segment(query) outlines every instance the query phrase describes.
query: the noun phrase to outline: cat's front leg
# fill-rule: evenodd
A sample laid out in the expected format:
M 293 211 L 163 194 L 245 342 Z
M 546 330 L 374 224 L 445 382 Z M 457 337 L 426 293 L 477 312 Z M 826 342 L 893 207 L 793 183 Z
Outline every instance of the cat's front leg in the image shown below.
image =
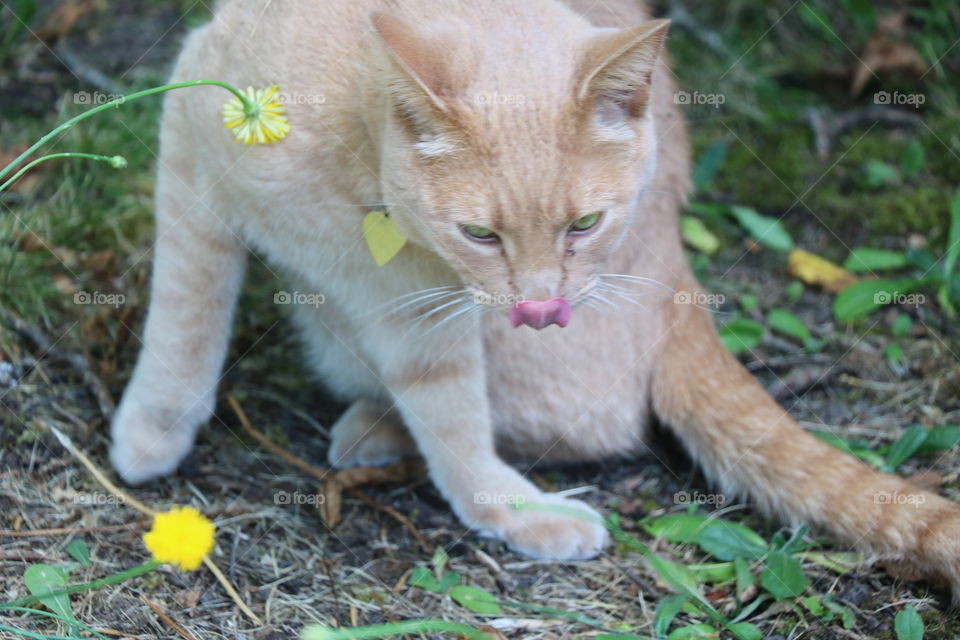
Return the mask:
M 541 491 L 527 479 L 500 459 L 496 452 L 486 390 L 480 340 L 467 338 L 462 345 L 449 350 L 437 359 L 406 359 L 398 363 L 387 376 L 386 383 L 395 396 L 402 416 L 427 464 L 432 480 L 464 523 L 484 535 L 504 540 L 513 550 L 535 557 L 562 559 L 579 559 L 593 557 L 607 544 L 608 536 L 599 514 L 585 503 Z

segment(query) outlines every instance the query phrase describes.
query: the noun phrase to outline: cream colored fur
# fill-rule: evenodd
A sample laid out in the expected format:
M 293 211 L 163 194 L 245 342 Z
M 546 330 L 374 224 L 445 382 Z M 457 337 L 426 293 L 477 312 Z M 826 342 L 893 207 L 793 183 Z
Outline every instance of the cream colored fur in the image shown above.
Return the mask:
M 669 71 L 659 56 L 666 25 L 652 22 L 632 0 L 501 0 L 495 3 L 460 0 L 273 0 L 226 0 L 211 23 L 189 36 L 173 78 L 219 78 L 244 87 L 278 85 L 292 100 L 287 105 L 292 132 L 279 144 L 263 147 L 238 146 L 215 123 L 226 94 L 215 87 L 170 93 L 165 103 L 158 185 L 155 272 L 143 350 L 113 425 L 112 462 L 126 480 L 138 483 L 173 471 L 212 410 L 248 246 L 285 271 L 294 291 L 323 293 L 324 305 L 291 307 L 316 369 L 335 394 L 356 403 L 333 428 L 332 464 L 379 464 L 417 451 L 427 460 L 430 476 L 464 523 L 533 556 L 587 558 L 602 549 L 608 537 L 597 521 L 564 512 L 512 508 L 519 501 L 559 504 L 594 513 L 586 504 L 542 492 L 498 455 L 536 461 L 600 459 L 636 451 L 653 416 L 670 426 L 715 482 L 794 522 L 808 522 L 883 557 L 901 559 L 959 586 L 960 509 L 893 477 L 880 475 L 808 435 L 772 401 L 720 344 L 706 312 L 674 301 L 673 290 L 697 291 L 678 239 L 677 212 L 688 188 L 688 149 Z M 376 267 L 360 237 L 362 216 L 384 202 L 410 242 L 385 268 Z M 505 313 L 516 299 L 543 300 L 562 295 L 575 307 L 568 328 L 511 328 Z M 596 230 L 575 238 L 564 233 L 573 219 L 594 211 L 605 211 Z M 460 232 L 464 223 L 498 230 L 500 243 L 478 244 Z M 600 274 L 635 274 L 664 284 L 610 278 Z M 917 498 L 883 503 L 884 491 Z M 430 298 L 402 297 L 439 287 Z

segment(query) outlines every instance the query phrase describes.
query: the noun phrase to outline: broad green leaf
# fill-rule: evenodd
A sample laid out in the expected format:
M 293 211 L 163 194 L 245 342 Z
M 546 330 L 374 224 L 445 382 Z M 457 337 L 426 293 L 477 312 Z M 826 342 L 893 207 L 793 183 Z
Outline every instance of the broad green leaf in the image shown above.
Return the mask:
M 954 268 L 960 258 L 960 188 L 958 188 L 951 204 L 951 223 L 948 236 L 947 245 L 944 261 L 944 272 L 949 280 L 954 274 Z
M 59 590 L 67 585 L 67 576 L 60 568 L 44 564 L 35 564 L 27 568 L 24 573 L 24 583 L 33 595 Z M 55 613 L 71 620 L 75 620 L 70 604 L 68 593 L 55 596 L 49 596 L 39 599 L 42 604 Z
M 697 544 L 706 551 L 720 560 L 731 561 L 739 557 L 743 557 L 753 560 L 761 559 L 768 550 L 768 545 L 761 537 L 749 528 L 737 523 L 721 521 L 714 521 L 700 532 L 696 538 Z
M 730 213 L 755 241 L 767 248 L 775 251 L 788 252 L 794 247 L 793 239 L 783 226 L 779 220 L 761 215 L 752 208 L 740 206 L 731 206 Z
M 761 574 L 761 583 L 764 588 L 773 595 L 777 601 L 801 595 L 809 583 L 799 562 L 791 556 L 782 552 L 776 551 L 770 553 L 767 558 L 767 566 Z
M 924 163 L 925 157 L 925 152 L 924 148 L 920 142 L 915 140 L 905 150 L 901 165 L 901 168 L 905 175 L 911 176 L 917 173 Z
M 459 584 L 460 580 L 460 575 L 456 572 L 449 571 L 443 574 L 439 582 L 438 588 L 440 593 L 445 593 L 453 586 Z
M 720 562 L 718 563 L 707 563 L 687 565 L 688 570 L 695 575 L 697 581 L 701 583 L 723 583 L 735 579 L 735 569 L 732 562 Z
M 656 637 L 664 637 L 672 622 L 680 611 L 683 604 L 687 601 L 687 597 L 683 595 L 670 595 L 663 598 L 657 606 L 653 622 L 654 630 Z
M 845 288 L 835 299 L 833 309 L 835 318 L 840 322 L 849 322 L 864 317 L 879 307 L 892 303 L 901 297 L 913 291 L 920 286 L 920 281 L 911 279 L 904 279 L 890 280 L 878 279 L 860 281 Z
M 918 450 L 925 440 L 928 434 L 928 430 L 924 427 L 919 425 L 913 425 L 907 429 L 897 441 L 895 441 L 887 455 L 885 464 L 881 469 L 888 473 L 893 471 Z
M 500 611 L 500 607 L 493 595 L 482 589 L 473 586 L 465 585 L 459 585 L 451 588 L 449 594 L 454 601 L 468 609 L 474 612 L 482 614 L 498 614 Z
M 905 608 L 898 612 L 895 618 L 895 629 L 897 640 L 922 640 L 924 633 L 924 626 L 921 617 L 912 605 L 907 605 Z
M 897 315 L 892 324 L 891 327 L 892 334 L 896 337 L 904 337 L 909 331 L 912 325 L 912 320 L 909 315 L 901 313 Z
M 794 314 L 784 309 L 772 309 L 767 316 L 767 322 L 774 330 L 801 341 L 807 340 L 810 336 L 809 330 L 803 322 Z
M 902 252 L 878 249 L 864 248 L 855 248 L 842 265 L 848 271 L 859 273 L 866 273 L 877 271 L 899 269 L 908 265 L 907 255 Z
M 727 625 L 727 630 L 734 634 L 739 640 L 761 640 L 763 635 L 760 629 L 751 623 L 745 622 L 740 622 Z
M 431 571 L 423 567 L 417 567 L 413 569 L 408 580 L 409 585 L 421 588 L 432 592 L 441 593 L 439 582 L 436 579 Z
M 895 167 L 885 162 L 876 160 L 869 160 L 864 164 L 865 179 L 867 186 L 876 188 L 891 183 L 896 182 L 899 176 L 899 170 Z
M 67 553 L 76 560 L 84 567 L 90 567 L 92 564 L 89 557 L 89 549 L 86 543 L 81 538 L 75 538 L 67 545 L 66 549 Z
M 720 246 L 720 242 L 716 235 L 707 229 L 703 222 L 698 218 L 690 216 L 682 216 L 680 221 L 681 223 L 681 232 L 683 239 L 688 245 L 704 254 L 712 254 L 716 252 Z
M 946 425 L 928 429 L 926 437 L 916 453 L 928 455 L 948 450 L 960 443 L 960 426 L 947 426 Z
M 717 638 L 720 636 L 713 627 L 705 624 L 695 624 L 676 629 L 668 636 L 668 640 L 686 640 L 692 638 Z
M 801 603 L 814 615 L 820 618 L 826 611 L 818 598 L 814 596 L 808 596 L 800 599 Z
M 719 329 L 719 334 L 722 342 L 732 353 L 739 353 L 753 348 L 759 344 L 762 339 L 764 331 L 763 326 L 756 322 L 745 318 L 736 318 Z
M 668 514 L 656 518 L 643 525 L 644 529 L 651 535 L 657 538 L 662 538 L 670 542 L 681 543 L 690 543 L 694 541 L 698 533 L 707 525 L 708 517 L 703 515 L 681 514 Z
M 718 141 L 711 144 L 703 153 L 700 157 L 693 171 L 694 192 L 698 192 L 708 188 L 710 184 L 722 165 L 725 159 L 728 145 L 726 141 Z

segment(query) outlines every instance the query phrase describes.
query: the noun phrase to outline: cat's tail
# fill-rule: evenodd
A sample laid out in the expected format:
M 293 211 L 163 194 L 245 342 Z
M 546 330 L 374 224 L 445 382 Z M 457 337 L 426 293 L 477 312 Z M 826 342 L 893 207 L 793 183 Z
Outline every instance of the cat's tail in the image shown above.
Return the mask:
M 720 342 L 708 314 L 691 305 L 674 305 L 653 385 L 654 408 L 659 418 L 674 431 L 708 476 L 729 496 L 747 496 L 766 511 L 794 524 L 803 523 L 871 554 L 873 559 L 889 560 L 927 578 L 946 582 L 952 587 L 955 601 L 960 602 L 960 505 L 913 486 L 898 477 L 880 473 L 806 432 L 774 401 Z

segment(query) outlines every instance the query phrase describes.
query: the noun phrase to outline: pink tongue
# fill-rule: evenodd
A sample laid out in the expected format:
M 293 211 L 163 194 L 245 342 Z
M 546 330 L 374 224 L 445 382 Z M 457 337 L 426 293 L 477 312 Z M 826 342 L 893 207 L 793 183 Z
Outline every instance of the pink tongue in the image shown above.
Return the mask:
M 570 306 L 564 298 L 558 297 L 547 301 L 526 301 L 518 303 L 510 310 L 509 317 L 513 326 L 518 327 L 523 324 L 539 330 L 555 323 L 561 327 L 567 326 L 571 313 Z

